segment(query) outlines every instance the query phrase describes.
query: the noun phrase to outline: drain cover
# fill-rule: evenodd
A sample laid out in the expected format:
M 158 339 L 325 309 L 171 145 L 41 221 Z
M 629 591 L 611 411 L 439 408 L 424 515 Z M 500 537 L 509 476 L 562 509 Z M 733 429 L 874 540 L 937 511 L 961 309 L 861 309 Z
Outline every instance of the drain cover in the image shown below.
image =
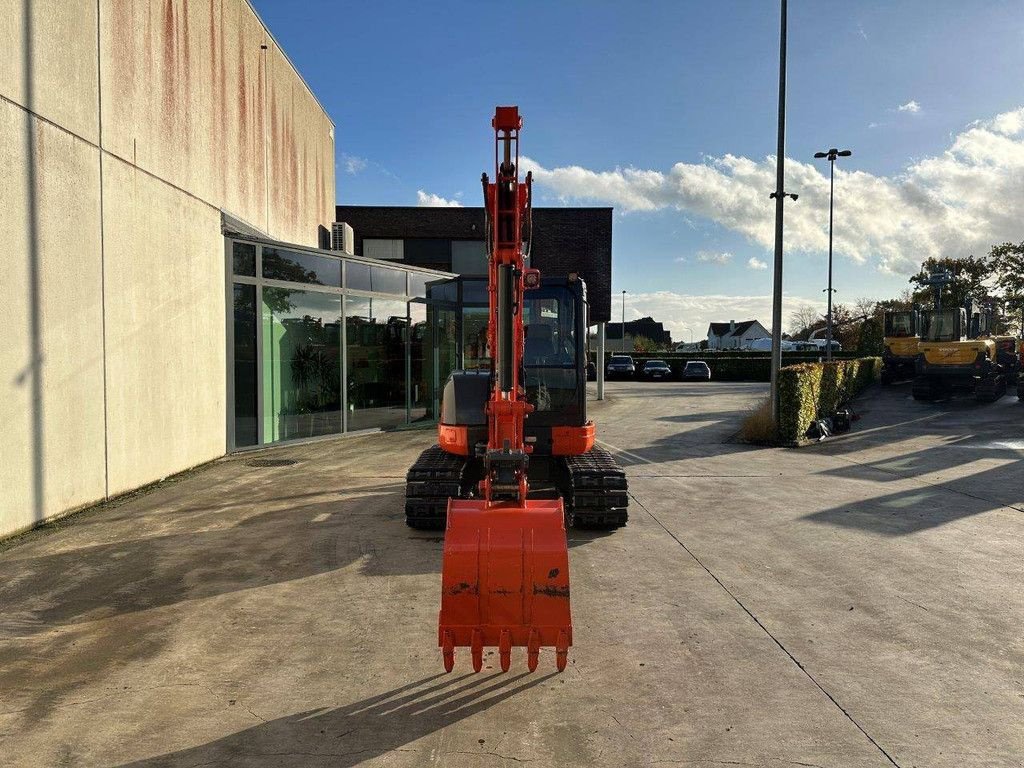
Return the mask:
M 246 466 L 259 468 L 272 467 L 279 467 L 295 465 L 297 461 L 293 459 L 279 458 L 281 459 L 254 459 L 246 462 Z

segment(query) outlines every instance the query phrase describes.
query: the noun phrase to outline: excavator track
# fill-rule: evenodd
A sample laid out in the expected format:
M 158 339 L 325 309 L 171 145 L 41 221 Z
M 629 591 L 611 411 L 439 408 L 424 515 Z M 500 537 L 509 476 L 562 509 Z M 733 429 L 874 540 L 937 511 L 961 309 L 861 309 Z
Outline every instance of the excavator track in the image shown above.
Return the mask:
M 422 453 L 407 473 L 405 512 L 407 526 L 423 530 L 441 530 L 445 528 L 449 498 L 467 498 L 466 468 L 468 463 L 465 458 L 447 453 L 438 446 L 433 446 Z
M 975 399 L 979 402 L 990 403 L 999 400 L 1006 392 L 1006 381 L 1005 377 L 1000 375 L 982 378 L 977 384 L 975 390 Z
M 596 445 L 592 450 L 584 454 L 564 458 L 568 479 L 568 483 L 563 495 L 568 521 L 575 528 L 612 529 L 624 526 L 628 519 L 628 486 L 625 474 L 610 452 Z

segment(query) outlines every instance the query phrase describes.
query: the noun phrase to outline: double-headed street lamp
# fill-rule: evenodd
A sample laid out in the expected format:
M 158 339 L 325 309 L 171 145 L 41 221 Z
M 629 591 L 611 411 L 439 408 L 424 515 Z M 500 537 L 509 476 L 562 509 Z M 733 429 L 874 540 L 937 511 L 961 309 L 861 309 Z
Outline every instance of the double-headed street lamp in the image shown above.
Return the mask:
M 830 164 L 830 196 L 829 219 L 829 251 L 828 262 L 827 315 L 826 319 L 827 325 L 827 353 L 826 357 L 827 361 L 832 361 L 832 330 L 833 326 L 832 305 L 832 299 L 833 289 L 832 284 L 833 222 L 834 178 L 834 164 L 837 157 L 849 157 L 853 153 L 849 150 L 839 150 L 832 148 L 824 152 L 815 152 L 814 159 L 827 159 Z

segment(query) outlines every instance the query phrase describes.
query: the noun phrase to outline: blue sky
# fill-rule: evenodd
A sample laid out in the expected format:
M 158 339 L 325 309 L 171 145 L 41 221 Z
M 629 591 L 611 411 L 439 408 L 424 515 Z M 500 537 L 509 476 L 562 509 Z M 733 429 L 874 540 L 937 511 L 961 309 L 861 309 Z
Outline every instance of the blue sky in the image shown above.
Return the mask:
M 614 291 L 628 290 L 627 315 L 653 314 L 669 323 L 676 337 L 703 336 L 707 321 L 756 316 L 769 324 L 770 247 L 777 91 L 778 4 L 763 0 L 665 3 L 531 2 L 338 3 L 255 0 L 255 6 L 335 121 L 339 203 L 410 205 L 437 199 L 479 205 L 479 173 L 491 170 L 490 116 L 496 103 L 518 103 L 525 119 L 522 148 L 537 171 L 539 204 L 614 205 Z M 994 210 L 994 204 L 1024 196 L 1015 169 L 1024 145 L 1024 17 L 1021 2 L 841 2 L 790 0 L 787 184 L 801 199 L 787 207 L 786 306 L 823 301 L 827 239 L 827 167 L 810 159 L 815 150 L 838 146 L 855 152 L 837 174 L 835 279 L 839 301 L 893 296 L 906 286 L 906 273 L 927 255 L 984 252 L 990 242 L 1024 238 L 1015 228 L 1024 211 Z

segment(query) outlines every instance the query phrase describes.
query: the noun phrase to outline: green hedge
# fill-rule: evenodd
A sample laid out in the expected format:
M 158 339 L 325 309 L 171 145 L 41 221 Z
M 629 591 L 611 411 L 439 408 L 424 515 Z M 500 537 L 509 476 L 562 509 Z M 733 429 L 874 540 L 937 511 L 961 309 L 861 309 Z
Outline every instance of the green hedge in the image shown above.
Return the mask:
M 857 359 L 834 361 L 830 363 L 804 363 L 781 368 L 779 383 L 779 439 L 781 443 L 793 445 L 803 440 L 810 425 L 817 418 L 823 418 L 832 414 L 844 403 L 857 395 L 873 382 L 878 381 L 881 370 L 881 357 L 869 357 Z

